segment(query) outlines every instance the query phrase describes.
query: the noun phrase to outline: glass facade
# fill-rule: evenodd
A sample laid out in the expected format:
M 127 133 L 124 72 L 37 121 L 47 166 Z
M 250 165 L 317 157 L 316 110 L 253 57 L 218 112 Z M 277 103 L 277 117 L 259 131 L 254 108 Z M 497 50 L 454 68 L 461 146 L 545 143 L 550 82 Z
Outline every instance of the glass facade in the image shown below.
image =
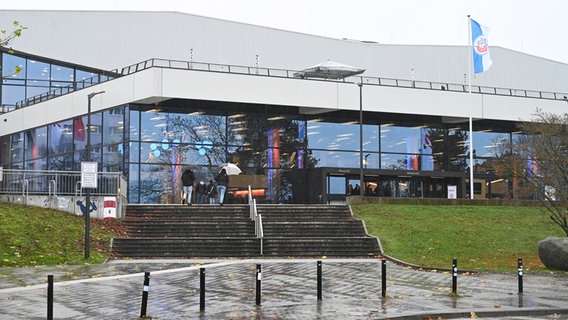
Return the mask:
M 128 195 L 130 203 L 178 203 L 181 196 L 181 172 L 186 168 L 192 168 L 198 181 L 209 182 L 224 162 L 236 163 L 243 170 L 240 176 L 231 176 L 229 202 L 239 202 L 248 185 L 256 189 L 258 201 L 269 203 L 299 203 L 318 202 L 320 193 L 349 195 L 364 192 L 379 196 L 408 197 L 445 197 L 446 184 L 460 184 L 453 178 L 446 180 L 432 176 L 440 173 L 454 172 L 457 179 L 465 179 L 469 166 L 469 130 L 434 121 L 402 121 L 389 115 L 378 114 L 365 118 L 361 134 L 358 113 L 325 114 L 317 118 L 301 115 L 295 107 L 249 105 L 237 103 L 202 101 L 173 101 L 152 105 L 123 105 L 92 114 L 89 129 L 87 116 L 53 123 L 0 138 L 0 166 L 7 168 L 54 170 L 80 170 L 80 163 L 86 159 L 86 136 L 90 133 L 91 149 L 90 159 L 97 162 L 101 171 L 123 172 L 129 178 Z M 19 101 L 65 86 L 80 89 L 106 78 L 92 70 L 85 70 L 79 67 L 2 53 L 3 79 L 0 99 L 4 111 L 8 112 L 17 107 Z M 496 179 L 490 167 L 496 146 L 512 139 L 511 129 L 492 129 L 496 131 L 478 130 L 473 133 L 474 170 L 478 178 L 487 181 Z M 361 164 L 360 144 L 363 144 L 363 166 L 367 182 L 361 191 L 358 177 Z M 23 67 L 20 73 L 10 72 L 10 65 Z M 326 170 L 334 173 L 326 176 L 317 175 Z

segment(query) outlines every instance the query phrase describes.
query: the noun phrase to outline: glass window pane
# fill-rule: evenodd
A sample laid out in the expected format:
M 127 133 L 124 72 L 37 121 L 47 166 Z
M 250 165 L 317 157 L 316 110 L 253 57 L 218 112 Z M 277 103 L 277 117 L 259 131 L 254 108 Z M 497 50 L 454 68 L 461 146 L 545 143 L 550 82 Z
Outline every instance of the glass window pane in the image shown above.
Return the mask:
M 112 172 L 123 171 L 123 165 L 124 161 L 122 149 L 122 144 L 114 144 L 110 145 L 105 145 L 103 149 L 103 171 Z
M 73 151 L 73 121 L 70 120 L 54 124 L 48 126 L 48 152 L 52 155 L 69 152 Z
M 118 107 L 105 111 L 103 114 L 104 119 L 103 120 L 104 127 L 103 128 L 103 144 L 112 144 L 119 143 L 123 142 L 124 116 L 122 113 L 122 107 Z
M 421 138 L 421 128 L 390 126 L 383 125 L 381 128 L 381 152 L 415 153 L 419 153 Z
M 51 89 L 48 87 L 44 87 L 28 86 L 26 96 L 26 98 L 30 98 L 35 97 L 46 93 Z
M 139 162 L 140 160 L 140 143 L 138 142 L 130 142 L 129 145 L 129 156 L 130 162 Z
M 41 127 L 25 131 L 25 159 L 27 160 L 41 158 L 47 156 L 47 127 Z
M 24 79 L 26 74 L 25 69 L 26 65 L 26 61 L 24 58 L 15 56 L 7 53 L 3 53 L 2 73 L 3 77 L 7 77 L 11 79 Z M 24 71 L 18 73 L 16 69 L 20 68 Z
M 128 185 L 128 202 L 131 203 L 138 203 L 139 201 L 139 192 L 140 188 L 139 179 L 139 170 L 140 166 L 137 164 L 132 164 L 129 166 Z
M 360 130 L 358 124 L 331 123 L 325 122 L 308 122 L 308 147 L 314 149 L 343 150 L 359 150 L 360 148 L 359 142 Z
M 417 163 L 418 159 L 416 155 L 397 154 L 387 153 L 383 153 L 381 156 L 381 169 L 393 170 L 415 170 L 411 168 L 418 164 Z M 409 169 L 408 169 L 409 165 L 411 169 Z
M 316 167 L 331 167 L 354 168 L 360 168 L 360 156 L 359 152 L 347 152 L 331 151 L 327 151 L 313 150 L 313 156 L 317 161 Z
M 375 169 L 379 169 L 379 162 L 380 158 L 378 153 L 365 153 L 364 155 L 363 162 L 364 168 Z
M 140 139 L 140 126 L 139 128 L 140 122 L 139 123 L 140 117 L 140 111 L 131 108 L 129 114 L 129 122 L 130 132 L 129 130 L 130 141 L 139 141 Z
M 140 133 L 142 141 L 160 141 L 168 136 L 167 132 L 168 128 L 168 114 L 159 112 L 143 112 L 141 115 L 141 131 Z
M 25 86 L 6 85 L 2 85 L 2 104 L 4 105 L 8 105 L 15 106 L 17 102 L 19 102 L 26 99 L 26 90 Z
M 49 170 L 62 170 L 60 171 L 69 170 L 73 170 L 77 169 L 73 167 L 73 154 L 71 153 L 66 153 L 68 154 L 63 154 L 56 156 L 48 158 L 48 162 Z
M 379 126 L 373 125 L 364 125 L 363 128 L 363 150 L 368 151 L 373 151 L 378 152 L 379 150 Z
M 172 180 L 172 165 L 164 165 L 142 164 L 140 167 L 140 180 L 138 190 L 133 190 L 134 192 L 138 191 L 140 195 L 140 203 L 170 203 L 173 196 L 173 185 L 176 181 Z
M 65 67 L 57 65 L 52 65 L 51 68 L 51 80 L 58 81 L 69 82 L 73 82 L 74 80 L 74 73 L 72 68 Z
M 345 177 L 341 176 L 329 176 L 328 179 L 329 185 L 328 194 L 336 194 L 345 195 L 346 193 L 346 182 Z
M 510 141 L 510 136 L 508 133 L 486 132 L 473 132 L 473 137 L 474 157 L 495 157 L 496 153 L 498 150 L 498 145 L 503 144 L 507 145 Z
M 46 163 L 47 158 L 43 158 L 45 159 L 40 159 L 28 161 L 24 162 L 24 166 L 26 170 L 47 170 L 47 161 Z M 34 188 L 39 192 L 45 192 L 46 189 L 47 191 L 47 181 L 45 181 L 45 177 L 44 175 L 43 179 L 35 179 L 35 181 L 32 179 L 28 180 L 30 181 L 30 191 L 34 189 Z
M 42 62 L 34 60 L 28 60 L 28 63 L 26 72 L 28 80 L 45 80 L 49 81 L 50 79 L 50 65 L 47 63 Z
M 97 77 L 97 75 L 96 73 L 80 70 L 79 69 L 77 70 L 76 71 L 77 82 L 81 81 L 95 77 Z
M 12 162 L 22 162 L 24 158 L 24 135 L 23 131 L 18 133 L 12 134 L 12 142 L 11 146 L 12 156 Z

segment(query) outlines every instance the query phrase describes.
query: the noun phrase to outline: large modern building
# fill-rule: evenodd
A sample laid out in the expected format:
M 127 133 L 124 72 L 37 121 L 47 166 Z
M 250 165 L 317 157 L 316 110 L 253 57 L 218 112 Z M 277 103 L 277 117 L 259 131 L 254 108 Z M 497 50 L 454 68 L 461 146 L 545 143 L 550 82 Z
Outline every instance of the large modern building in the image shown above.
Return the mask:
M 449 186 L 456 186 L 458 198 L 469 197 L 469 167 L 473 167 L 475 198 L 516 197 L 514 183 L 493 170 L 491 163 L 499 144 L 515 141 L 518 121 L 530 121 L 537 109 L 559 114 L 568 110 L 568 65 L 500 47 L 490 47 L 493 65 L 489 71 L 469 77 L 469 50 L 468 46 L 392 45 L 349 39 L 334 39 L 173 12 L 16 11 L 0 11 L 0 19 L 6 27 L 15 19 L 28 28 L 13 45 L 13 51 L 1 51 L 2 79 L 0 125 L 0 166 L 6 169 L 46 170 L 80 170 L 90 140 L 90 159 L 98 162 L 99 171 L 122 171 L 127 178 L 129 203 L 179 202 L 181 173 L 186 166 L 192 168 L 199 180 L 208 181 L 223 163 L 236 163 L 243 173 L 231 178 L 229 201 L 239 202 L 249 184 L 259 200 L 269 203 L 315 203 L 342 200 L 348 195 L 363 192 L 370 196 L 393 197 L 447 197 Z M 298 76 L 299 71 L 329 60 L 364 69 L 364 74 L 337 79 L 324 76 Z M 473 119 L 473 150 L 469 148 L 469 117 Z M 473 163 L 468 158 L 473 151 Z

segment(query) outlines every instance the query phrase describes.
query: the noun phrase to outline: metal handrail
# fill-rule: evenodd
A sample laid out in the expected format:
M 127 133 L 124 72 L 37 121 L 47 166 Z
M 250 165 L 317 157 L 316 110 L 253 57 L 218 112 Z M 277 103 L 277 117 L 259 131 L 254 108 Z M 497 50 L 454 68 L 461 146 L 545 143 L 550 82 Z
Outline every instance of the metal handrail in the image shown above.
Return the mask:
M 258 225 L 257 236 L 260 240 L 260 254 L 263 255 L 263 229 L 262 216 L 259 214 L 258 213 L 257 223 L 254 223 Z M 254 200 L 254 204 L 256 208 L 256 200 Z
M 82 183 L 81 181 L 77 181 L 75 185 L 75 196 L 82 196 Z
M 51 195 L 56 196 L 57 191 L 57 184 L 55 180 L 53 179 L 52 178 L 49 182 L 49 190 L 48 195 L 51 196 Z M 52 188 L 51 187 L 53 184 L 53 191 Z M 52 195 L 52 190 L 53 192 L 53 194 Z
M 87 88 L 94 85 L 106 82 L 112 80 L 121 76 L 117 69 L 115 69 L 83 80 L 63 87 L 59 87 L 51 90 L 31 97 L 17 102 L 15 106 L 16 110 L 38 103 L 42 102 L 83 89 Z M 4 113 L 9 112 L 3 109 L 0 113 Z
M 252 196 L 252 192 L 250 184 L 248 187 L 248 195 L 250 211 L 250 217 L 255 223 L 255 234 L 258 239 L 260 239 L 260 254 L 263 255 L 263 230 L 262 217 L 259 213 L 258 215 L 256 199 L 255 200 Z
M 175 69 L 230 73 L 275 77 L 294 78 L 299 78 L 293 75 L 299 71 L 293 70 L 270 68 L 265 68 L 236 65 L 220 64 L 200 62 L 193 62 L 152 58 L 140 63 L 126 67 L 121 70 L 121 75 L 129 75 L 153 67 Z M 459 84 L 444 82 L 436 82 L 402 79 L 361 76 L 353 76 L 342 79 L 326 79 L 302 78 L 306 80 L 317 81 L 329 81 L 351 83 L 362 83 L 366 85 L 391 86 L 398 87 L 422 89 L 461 92 L 469 92 L 469 86 L 465 84 Z M 542 91 L 508 88 L 477 86 L 472 86 L 472 93 L 500 95 L 555 100 L 568 100 L 568 94 Z
M 22 190 L 22 196 L 23 196 L 27 198 L 27 196 L 29 193 L 29 181 L 27 179 L 23 179 Z

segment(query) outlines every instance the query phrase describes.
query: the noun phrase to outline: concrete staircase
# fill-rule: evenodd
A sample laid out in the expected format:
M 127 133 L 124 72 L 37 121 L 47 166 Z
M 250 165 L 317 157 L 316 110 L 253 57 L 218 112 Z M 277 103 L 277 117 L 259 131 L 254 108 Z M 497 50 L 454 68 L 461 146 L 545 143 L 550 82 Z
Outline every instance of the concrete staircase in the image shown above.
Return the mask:
M 258 207 L 258 213 L 262 216 L 264 233 L 263 246 L 263 255 L 271 256 L 314 257 L 318 256 L 341 257 L 361 257 L 376 256 L 381 254 L 377 238 L 367 235 L 365 227 L 362 221 L 353 218 L 348 206 L 340 205 L 263 205 Z
M 281 257 L 291 256 L 298 257 L 358 257 L 379 255 L 378 239 L 367 235 L 362 221 L 353 219 L 348 206 L 300 205 L 258 205 L 258 212 L 263 218 L 264 237 L 262 240 L 256 237 L 254 222 L 249 219 L 249 205 L 191 205 L 128 205 L 124 221 L 128 229 L 128 238 L 113 239 L 113 255 L 117 258 L 183 258 L 214 257 L 258 257 L 262 256 Z
M 128 229 L 128 238 L 113 239 L 113 255 L 120 258 L 178 258 L 201 257 L 257 257 L 260 252 L 260 240 L 255 237 L 254 230 L 254 222 L 249 219 L 249 207 L 245 205 L 226 206 L 196 205 L 128 205 L 124 221 Z

